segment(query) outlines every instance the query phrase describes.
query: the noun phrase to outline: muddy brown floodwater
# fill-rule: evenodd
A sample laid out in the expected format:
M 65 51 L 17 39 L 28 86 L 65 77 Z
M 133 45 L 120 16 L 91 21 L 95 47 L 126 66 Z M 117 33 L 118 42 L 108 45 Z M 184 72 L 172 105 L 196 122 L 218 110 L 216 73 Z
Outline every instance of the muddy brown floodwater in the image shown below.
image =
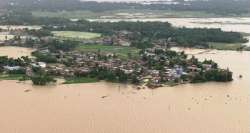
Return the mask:
M 0 56 L 7 56 L 13 58 L 17 58 L 23 56 L 31 56 L 31 54 L 33 50 L 29 48 L 16 47 L 12 46 L 2 46 L 4 47 L 0 47 Z
M 3 133 L 250 133 L 250 81 L 250 52 L 215 51 L 199 52 L 199 50 L 185 50 L 191 54 L 194 53 L 201 60 L 206 58 L 215 60 L 219 63 L 221 67 L 229 67 L 234 73 L 234 81 L 230 83 L 215 83 L 193 84 L 182 85 L 174 87 L 166 87 L 153 90 L 137 90 L 130 86 L 116 84 L 104 83 L 65 85 L 38 87 L 33 86 L 29 83 L 18 83 L 15 81 L 0 81 L 0 132 Z M 240 74 L 244 77 L 241 79 L 238 78 Z

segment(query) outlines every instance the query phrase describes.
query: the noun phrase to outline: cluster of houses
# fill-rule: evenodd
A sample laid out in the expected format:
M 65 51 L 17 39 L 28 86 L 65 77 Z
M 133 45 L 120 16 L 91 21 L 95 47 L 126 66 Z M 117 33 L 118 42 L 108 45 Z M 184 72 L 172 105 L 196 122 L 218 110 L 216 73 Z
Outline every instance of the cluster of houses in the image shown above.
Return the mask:
M 40 68 L 45 70 L 48 74 L 52 75 L 65 77 L 80 76 L 87 76 L 90 72 L 96 68 L 104 68 L 114 72 L 117 70 L 123 71 L 122 72 L 127 75 L 136 75 L 138 80 L 142 83 L 148 84 L 151 86 L 157 87 L 162 85 L 168 82 L 174 82 L 179 83 L 184 82 L 181 76 L 189 76 L 193 73 L 202 71 L 203 70 L 208 70 L 212 69 L 212 64 L 202 64 L 202 67 L 199 67 L 193 64 L 190 64 L 187 66 L 176 65 L 172 66 L 168 65 L 169 63 L 169 57 L 166 55 L 162 56 L 155 53 L 155 49 L 150 49 L 145 51 L 141 56 L 145 56 L 149 57 L 157 62 L 163 59 L 165 63 L 164 64 L 163 69 L 156 69 L 148 66 L 146 61 L 140 58 L 138 59 L 122 60 L 116 57 L 111 53 L 104 54 L 100 55 L 98 53 L 92 52 L 82 53 L 75 51 L 66 52 L 60 51 L 53 53 L 48 49 L 42 49 L 38 51 L 42 54 L 47 55 L 49 54 L 57 58 L 57 63 L 49 64 L 42 62 L 37 62 L 34 60 L 28 65 L 24 67 L 18 66 L 4 66 L 5 71 L 26 70 L 26 75 L 31 76 L 32 74 L 32 68 Z M 187 62 L 187 58 L 185 61 Z

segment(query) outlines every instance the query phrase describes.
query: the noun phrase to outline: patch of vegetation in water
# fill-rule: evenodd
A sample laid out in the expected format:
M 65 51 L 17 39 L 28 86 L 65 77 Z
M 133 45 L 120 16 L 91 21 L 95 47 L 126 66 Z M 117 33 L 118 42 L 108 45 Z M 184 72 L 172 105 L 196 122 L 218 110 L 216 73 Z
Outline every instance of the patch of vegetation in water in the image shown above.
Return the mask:
M 43 86 L 44 86 L 50 83 L 55 83 L 58 81 L 56 80 L 55 80 L 53 76 L 48 75 L 44 73 L 40 73 L 35 75 L 29 78 L 31 79 L 31 80 L 34 85 Z
M 70 77 L 72 78 L 68 78 L 64 79 L 67 80 L 62 84 L 72 84 L 87 83 L 94 83 L 99 81 L 99 80 L 95 78 L 85 77 Z
M 27 76 L 24 74 L 0 74 L 0 80 L 17 80 L 21 81 L 28 80 Z
M 220 50 L 240 50 L 244 48 L 244 46 L 240 43 L 216 43 L 212 42 L 210 43 L 209 44 L 209 48 Z

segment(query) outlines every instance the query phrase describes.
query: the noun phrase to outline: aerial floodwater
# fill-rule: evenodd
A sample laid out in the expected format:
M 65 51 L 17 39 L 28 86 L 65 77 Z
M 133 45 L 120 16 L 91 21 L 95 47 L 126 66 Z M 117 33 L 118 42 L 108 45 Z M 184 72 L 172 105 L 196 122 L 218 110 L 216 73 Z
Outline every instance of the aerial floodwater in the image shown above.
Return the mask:
M 65 85 L 60 84 L 43 87 L 32 86 L 30 82 L 6 81 L 0 81 L 0 128 L 2 133 L 250 133 L 250 72 L 250 52 L 223 51 L 215 50 L 186 49 L 178 48 L 173 48 L 177 51 L 184 51 L 190 55 L 195 55 L 199 60 L 211 59 L 218 63 L 223 68 L 230 68 L 234 74 L 234 81 L 227 83 L 218 83 L 214 82 L 198 84 L 190 84 L 180 85 L 173 87 L 164 87 L 152 90 L 148 89 L 137 90 L 134 86 L 109 83 L 104 82 L 83 84 Z M 233 19 L 234 24 L 228 21 L 222 23 L 213 21 L 214 25 L 220 25 L 223 30 L 243 29 L 241 32 L 250 33 L 249 24 L 243 23 L 244 17 L 240 24 Z M 10 56 L 17 55 L 19 50 L 13 52 L 14 48 L 7 52 L 4 47 L 0 47 L 1 55 L 5 54 Z M 172 24 L 185 23 L 189 20 L 193 22 L 193 19 L 181 20 L 176 19 Z M 199 25 L 211 25 L 202 20 Z M 239 25 L 244 26 L 242 29 Z M 238 77 L 242 74 L 242 78 Z M 249 19 L 245 20 L 249 22 Z
M 183 132 L 196 133 L 234 133 L 238 132 L 243 133 L 250 133 L 250 111 L 250 92 L 249 88 L 250 84 L 250 52 L 216 51 L 203 51 L 191 49 L 186 49 L 187 53 L 196 55 L 200 59 L 212 59 L 219 63 L 221 67 L 229 67 L 234 73 L 234 81 L 230 83 L 214 83 L 190 84 L 173 87 L 165 87 L 152 90 L 147 89 L 143 90 L 136 90 L 133 86 L 107 83 L 80 84 L 70 85 L 61 85 L 45 87 L 33 87 L 30 82 L 24 83 L 17 83 L 17 81 L 0 81 L 0 119 L 1 132 L 10 133 L 70 133 L 81 133 L 85 132 L 94 133 L 136 133 L 140 132 L 149 133 L 164 133 L 168 132 L 175 133 Z M 241 79 L 237 76 L 240 74 L 244 76 Z M 183 128 L 178 128 L 180 124 Z M 179 51 L 184 49 L 175 49 Z

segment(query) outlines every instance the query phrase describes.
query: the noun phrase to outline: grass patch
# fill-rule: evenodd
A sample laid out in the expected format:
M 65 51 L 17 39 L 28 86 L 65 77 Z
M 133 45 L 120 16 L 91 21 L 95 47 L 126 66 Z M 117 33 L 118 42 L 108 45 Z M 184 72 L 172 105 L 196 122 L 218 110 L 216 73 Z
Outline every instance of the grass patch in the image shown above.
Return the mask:
M 25 80 L 26 75 L 22 74 L 0 74 L 0 80 Z
M 132 47 L 113 46 L 97 45 L 81 45 L 76 48 L 78 51 L 85 52 L 97 52 L 99 51 L 104 54 L 110 53 L 114 53 L 115 54 L 120 58 L 124 59 L 133 58 L 137 58 L 139 55 L 139 49 Z
M 62 84 L 72 84 L 87 83 L 93 83 L 98 82 L 98 79 L 94 78 L 84 77 L 74 77 L 70 78 L 68 78 L 64 79 L 67 80 Z
M 101 37 L 101 34 L 98 33 L 84 32 L 68 31 L 53 31 L 52 34 L 53 32 L 54 36 L 64 39 L 73 39 L 77 40 L 88 39 L 92 39 L 96 38 Z
M 234 44 L 228 43 L 216 43 L 213 42 L 209 43 L 209 48 L 220 50 L 238 50 L 242 48 L 244 46 L 240 43 L 232 43 Z

